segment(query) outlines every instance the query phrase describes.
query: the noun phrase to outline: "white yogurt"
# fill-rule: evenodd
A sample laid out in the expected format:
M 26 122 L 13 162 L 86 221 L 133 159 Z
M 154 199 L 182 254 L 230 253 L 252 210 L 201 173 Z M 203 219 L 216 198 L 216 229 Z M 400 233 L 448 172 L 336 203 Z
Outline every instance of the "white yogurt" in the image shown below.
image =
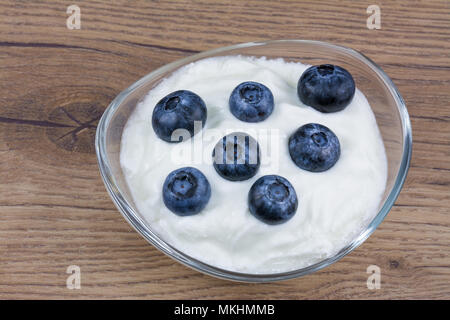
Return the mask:
M 137 208 L 155 232 L 176 248 L 195 258 L 215 266 L 234 271 L 250 273 L 269 273 L 289 271 L 310 265 L 335 254 L 364 229 L 378 211 L 387 178 L 387 162 L 383 144 L 374 115 L 364 95 L 358 89 L 351 103 L 343 111 L 329 114 L 321 113 L 301 103 L 297 96 L 296 85 L 302 73 L 308 66 L 298 63 L 288 63 L 281 59 L 271 60 L 260 58 L 237 56 L 227 56 L 201 60 L 181 68 L 154 88 L 136 108 L 127 123 L 122 137 L 120 161 Z M 158 139 L 152 128 L 151 119 L 154 106 L 165 95 L 180 89 L 190 90 L 198 94 L 206 103 L 208 115 L 204 129 L 187 142 L 171 144 Z M 335 166 L 323 173 L 313 173 L 298 168 L 291 159 L 288 150 L 288 138 L 298 127 L 311 122 L 323 124 L 332 130 L 340 140 L 341 156 Z M 299 198 L 299 207 L 294 217 L 285 223 L 275 226 L 264 224 L 250 214 L 247 204 L 247 195 L 252 184 L 260 177 L 269 174 L 277 174 L 289 179 Z M 257 175 L 247 181 L 233 182 L 221 178 L 212 166 L 211 153 L 217 141 L 227 134 L 235 131 L 246 132 L 258 140 L 261 148 L 262 163 Z M 192 166 L 202 171 L 209 181 L 212 189 L 210 201 L 201 213 L 193 216 L 179 217 L 166 208 L 162 199 L 162 188 L 165 178 L 172 171 L 183 166 Z M 229 112 L 228 99 L 233 89 L 243 81 L 257 81 L 268 87 L 274 95 L 275 105 L 272 115 L 261 123 L 246 123 L 238 120 Z

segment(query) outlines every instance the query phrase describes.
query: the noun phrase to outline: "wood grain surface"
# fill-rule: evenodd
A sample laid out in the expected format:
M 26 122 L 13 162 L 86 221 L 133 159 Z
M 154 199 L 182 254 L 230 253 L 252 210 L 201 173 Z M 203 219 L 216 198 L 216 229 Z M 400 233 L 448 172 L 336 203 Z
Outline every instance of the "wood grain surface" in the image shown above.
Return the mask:
M 125 298 L 168 299 L 188 298 L 291 299 L 375 299 L 450 298 L 450 1 L 228 1 L 185 0 L 175 1 L 0 1 L 0 299 Z M 379 64 L 394 81 L 406 102 L 412 121 L 414 145 L 410 173 L 395 206 L 377 230 L 363 245 L 334 265 L 306 277 L 271 284 L 249 284 L 224 281 L 201 274 L 174 261 L 152 247 L 132 229 L 115 208 L 104 187 L 98 171 L 93 142 L 97 122 L 103 111 L 118 93 L 149 72 L 167 63 L 200 51 L 238 43 L 270 39 L 307 39 L 327 41 L 359 50 Z M 381 30 L 370 30 L 366 27 L 367 7 L 375 3 L 381 7 Z M 66 269 L 70 264 L 81 267 L 81 290 L 66 289 Z M 70 30 L 66 27 L 67 7 L 76 3 L 81 9 L 81 30 Z M 368 290 L 366 268 L 373 263 L 381 268 L 381 290 Z

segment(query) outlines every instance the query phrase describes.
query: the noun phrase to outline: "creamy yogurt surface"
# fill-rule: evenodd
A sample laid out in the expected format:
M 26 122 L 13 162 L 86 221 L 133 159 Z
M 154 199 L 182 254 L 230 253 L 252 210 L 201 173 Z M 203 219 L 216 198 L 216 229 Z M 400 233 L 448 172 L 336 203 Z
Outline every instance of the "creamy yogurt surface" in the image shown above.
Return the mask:
M 309 66 L 280 59 L 271 59 L 240 56 L 226 56 L 205 59 L 182 67 L 151 90 L 130 116 L 122 135 L 120 161 L 135 204 L 153 230 L 174 247 L 199 260 L 227 270 L 249 273 L 273 273 L 293 270 L 311 265 L 335 254 L 361 232 L 378 212 L 387 177 L 387 162 L 383 142 L 373 113 L 363 93 L 357 89 L 353 100 L 343 111 L 325 114 L 303 104 L 297 96 L 297 83 L 301 75 Z M 182 89 L 193 91 L 205 101 L 208 113 L 205 127 L 191 139 L 180 143 L 168 143 L 158 138 L 151 125 L 152 112 L 158 101 L 171 92 Z M 339 139 L 341 147 L 341 157 L 331 169 L 320 173 L 308 172 L 297 167 L 290 157 L 288 149 L 288 138 L 298 128 L 306 123 L 319 123 L 331 129 Z M 258 220 L 248 211 L 247 196 L 251 186 L 260 176 L 274 174 L 285 177 L 294 187 L 298 196 L 299 206 L 293 218 L 281 225 L 268 225 Z M 249 180 L 237 182 L 225 180 L 213 169 L 211 153 L 216 143 L 225 135 L 236 131 L 248 133 L 260 143 L 261 166 L 257 174 Z M 171 212 L 163 203 L 162 190 L 164 180 L 171 171 L 186 166 L 196 167 L 207 177 L 211 186 L 211 198 L 204 210 L 197 215 L 181 217 Z M 273 113 L 264 121 L 257 123 L 241 122 L 230 113 L 228 102 L 232 90 L 243 81 L 254 81 L 262 83 L 272 91 L 275 103 Z

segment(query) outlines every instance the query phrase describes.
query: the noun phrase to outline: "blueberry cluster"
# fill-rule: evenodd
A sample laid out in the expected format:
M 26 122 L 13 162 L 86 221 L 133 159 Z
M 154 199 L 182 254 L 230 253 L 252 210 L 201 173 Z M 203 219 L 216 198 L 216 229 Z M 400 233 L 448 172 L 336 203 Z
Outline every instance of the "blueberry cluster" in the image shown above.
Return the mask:
M 355 84 L 350 72 L 338 66 L 325 64 L 308 68 L 301 76 L 297 85 L 298 98 L 304 103 L 323 113 L 342 111 L 352 100 L 355 92 Z M 194 121 L 201 121 L 202 127 L 206 124 L 207 110 L 204 101 L 196 94 L 187 90 L 180 90 L 169 94 L 159 101 L 153 110 L 152 121 L 153 128 L 158 137 L 165 141 L 173 143 L 183 142 L 183 137 L 175 141 L 172 137 L 180 130 L 187 130 L 192 137 L 194 133 Z M 291 158 L 299 168 L 312 172 L 322 172 L 331 168 L 340 158 L 340 143 L 336 135 L 326 126 L 315 123 L 308 123 L 297 129 L 289 138 L 288 147 Z M 248 204 L 250 212 L 258 219 L 268 224 L 279 224 L 287 221 L 296 213 L 298 206 L 298 198 L 295 190 L 288 180 L 278 175 L 266 175 L 257 179 L 250 189 L 248 195 Z M 216 145 L 212 152 L 213 166 L 219 175 L 228 181 L 244 181 L 255 176 L 260 166 L 260 153 L 258 141 L 246 133 L 235 132 L 223 137 Z M 176 214 L 182 216 L 198 214 L 207 204 L 211 195 L 211 185 L 200 170 L 190 167 L 184 167 L 171 172 L 167 177 L 163 186 L 163 200 L 167 208 Z M 229 99 L 230 112 L 239 120 L 252 123 L 264 121 L 272 114 L 274 107 L 274 97 L 269 88 L 258 82 L 245 82 L 238 85 L 232 92 Z

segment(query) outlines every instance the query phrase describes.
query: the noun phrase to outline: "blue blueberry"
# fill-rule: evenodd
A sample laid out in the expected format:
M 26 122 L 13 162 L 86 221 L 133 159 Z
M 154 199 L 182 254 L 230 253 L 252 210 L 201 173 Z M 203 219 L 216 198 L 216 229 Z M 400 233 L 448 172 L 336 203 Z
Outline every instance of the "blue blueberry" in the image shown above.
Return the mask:
M 213 161 L 213 165 L 218 174 L 225 179 L 232 181 L 241 181 L 246 180 L 254 176 L 257 172 L 260 166 L 260 158 L 259 145 L 256 140 L 246 133 L 235 132 L 223 137 L 216 145 L 212 153 Z
M 339 140 L 335 134 L 327 127 L 319 124 L 310 123 L 301 127 L 289 137 L 289 152 L 292 159 L 299 168 L 313 172 L 321 172 L 330 169 L 338 160 L 340 156 L 340 145 Z
M 292 218 L 296 212 L 298 207 L 298 199 L 295 190 L 288 180 L 278 175 L 267 175 L 258 179 L 252 186 L 248 195 L 248 205 L 251 213 L 258 219 L 270 225 L 281 224 Z
M 323 64 L 325 65 L 313 66 L 307 69 L 300 77 L 297 87 L 298 96 L 303 103 L 323 113 L 330 113 L 343 110 L 352 100 L 355 92 L 355 83 L 353 77 L 348 71 L 341 67 L 329 64 Z
M 180 142 L 183 140 L 177 131 L 178 139 L 172 139 L 172 135 L 176 129 L 183 129 L 188 131 L 191 137 L 198 132 L 194 132 L 194 122 L 201 122 L 202 128 L 205 124 L 207 116 L 207 110 L 204 101 L 196 94 L 187 90 L 179 90 L 169 94 L 160 100 L 154 108 L 152 116 L 152 125 L 154 130 L 158 137 L 167 142 Z
M 264 120 L 269 117 L 273 110 L 274 106 L 274 99 L 270 90 L 262 84 L 255 82 L 245 82 L 240 84 L 233 90 L 229 100 L 229 105 L 231 113 L 237 118 L 242 121 L 249 122 L 259 122 Z
M 163 186 L 163 200 L 166 207 L 174 213 L 180 216 L 187 216 L 196 214 L 203 210 L 210 198 L 211 194 L 211 188 L 207 179 L 200 170 L 191 167 L 185 167 L 172 171 L 167 177 Z

